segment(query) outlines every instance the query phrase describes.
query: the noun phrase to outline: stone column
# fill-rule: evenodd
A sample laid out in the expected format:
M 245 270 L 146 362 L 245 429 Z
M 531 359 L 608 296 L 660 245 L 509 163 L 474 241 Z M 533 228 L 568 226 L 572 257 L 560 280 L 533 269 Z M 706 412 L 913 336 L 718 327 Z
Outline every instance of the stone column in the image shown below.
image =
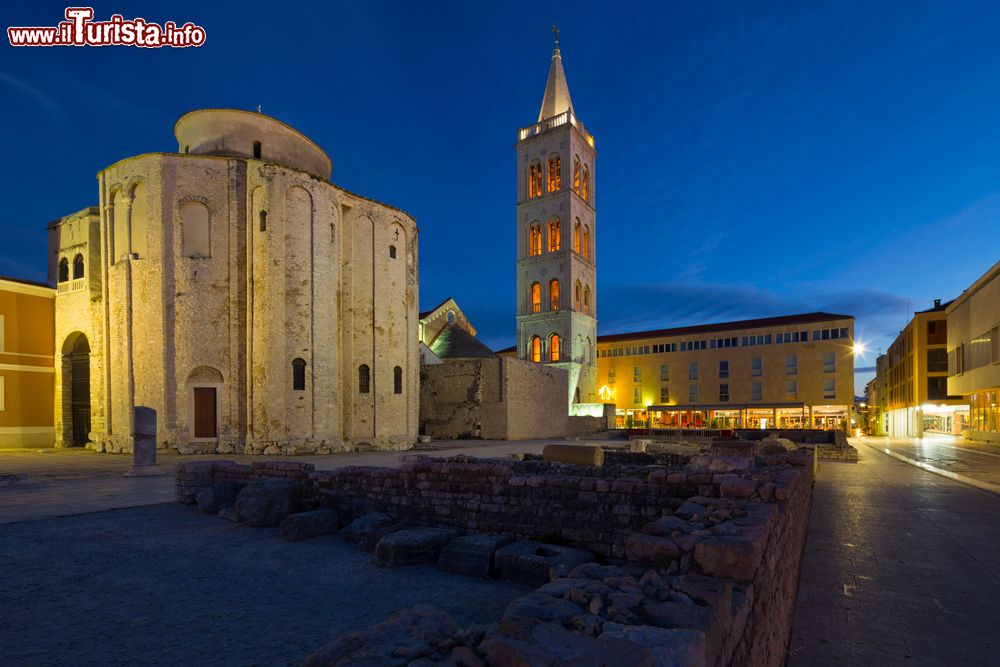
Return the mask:
M 156 464 L 156 436 L 157 414 L 154 409 L 142 406 L 136 406 L 133 411 L 133 421 L 134 425 L 133 438 L 133 465 L 124 475 L 128 477 L 147 476 L 156 476 L 165 474 Z

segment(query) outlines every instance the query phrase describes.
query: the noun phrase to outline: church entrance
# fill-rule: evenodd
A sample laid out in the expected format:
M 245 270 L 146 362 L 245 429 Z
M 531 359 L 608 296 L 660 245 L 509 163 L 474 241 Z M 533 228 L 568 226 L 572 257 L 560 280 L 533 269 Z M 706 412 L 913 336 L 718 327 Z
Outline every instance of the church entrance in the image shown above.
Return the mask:
M 213 438 L 217 437 L 216 387 L 194 387 L 194 438 Z
M 90 350 L 87 338 L 81 333 L 67 339 L 64 349 L 63 367 L 64 371 L 63 383 L 69 383 L 69 415 L 71 425 L 69 429 L 69 443 L 73 446 L 83 446 L 87 444 L 91 428 L 90 393 Z

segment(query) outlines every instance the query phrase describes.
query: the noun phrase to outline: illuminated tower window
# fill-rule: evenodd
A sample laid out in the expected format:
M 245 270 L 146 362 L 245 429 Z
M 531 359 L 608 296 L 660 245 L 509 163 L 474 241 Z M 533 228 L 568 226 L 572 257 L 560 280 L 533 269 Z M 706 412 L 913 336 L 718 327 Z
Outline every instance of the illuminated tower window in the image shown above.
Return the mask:
M 543 195 L 542 178 L 542 167 L 541 163 L 536 161 L 531 164 L 529 168 L 529 175 L 528 194 L 529 198 L 534 198 Z
M 559 154 L 555 154 L 549 158 L 548 165 L 548 192 L 555 192 L 561 189 L 561 162 Z
M 589 226 L 584 226 L 583 231 L 582 242 L 583 254 L 584 258 L 589 259 L 590 257 L 590 233 Z
M 590 314 L 590 290 L 589 285 L 584 287 L 583 296 L 583 301 L 584 311 L 586 314 Z
M 560 361 L 560 337 L 556 334 L 552 334 L 549 339 L 550 362 L 556 362 Z
M 559 309 L 560 287 L 559 279 L 552 279 L 549 284 L 550 310 L 554 311 Z
M 573 239 L 573 251 L 578 254 L 582 253 L 581 252 L 581 224 L 578 218 L 574 224 Z
M 575 310 L 579 311 L 581 302 L 581 285 L 580 281 L 576 281 L 574 289 L 574 304 Z
M 537 336 L 533 336 L 530 341 L 530 359 L 532 362 L 539 363 L 541 362 L 541 339 Z
M 580 194 L 585 202 L 589 202 L 589 168 L 584 164 L 583 169 Z
M 534 256 L 541 255 L 542 251 L 542 233 L 540 224 L 535 224 L 530 227 L 529 232 L 529 255 Z
M 573 175 L 573 189 L 577 194 L 581 194 L 581 168 L 579 156 L 574 156 Z
M 560 220 L 556 218 L 549 221 L 548 228 L 548 252 L 554 252 L 560 250 L 561 244 L 561 235 Z
M 541 288 L 540 283 L 536 282 L 531 284 L 530 293 L 530 297 L 531 313 L 537 313 L 541 312 Z

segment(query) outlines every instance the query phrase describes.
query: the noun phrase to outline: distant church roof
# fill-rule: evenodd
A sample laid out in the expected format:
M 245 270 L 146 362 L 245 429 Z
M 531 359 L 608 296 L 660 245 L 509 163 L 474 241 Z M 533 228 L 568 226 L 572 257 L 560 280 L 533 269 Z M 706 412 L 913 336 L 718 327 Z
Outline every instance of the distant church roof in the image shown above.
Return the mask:
M 554 41 L 554 47 L 545 91 L 538 119 L 539 122 L 567 111 L 573 112 L 573 107 L 562 63 L 561 55 L 558 43 L 558 29 L 553 25 Z
M 465 329 L 453 323 L 449 323 L 438 335 L 430 347 L 434 354 L 443 359 L 454 358 L 490 358 L 494 356 L 493 352 Z

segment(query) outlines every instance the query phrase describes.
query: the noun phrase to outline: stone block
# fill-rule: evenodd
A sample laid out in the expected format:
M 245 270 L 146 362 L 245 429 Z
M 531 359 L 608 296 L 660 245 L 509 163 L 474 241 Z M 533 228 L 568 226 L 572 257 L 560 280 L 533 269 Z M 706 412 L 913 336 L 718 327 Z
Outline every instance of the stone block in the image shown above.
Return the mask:
M 387 567 L 396 567 L 437 561 L 443 547 L 455 537 L 455 531 L 446 529 L 418 527 L 399 530 L 386 535 L 379 540 L 374 551 L 376 561 L 379 565 Z
M 284 517 L 292 512 L 293 500 L 296 488 L 296 483 L 285 479 L 267 479 L 249 482 L 237 495 L 235 507 L 238 520 L 251 527 L 277 526 Z
M 604 452 L 602 448 L 597 446 L 552 444 L 544 447 L 542 454 L 543 460 L 559 462 L 585 466 L 602 466 L 604 462 Z
M 728 578 L 743 583 L 751 582 L 760 563 L 762 553 L 762 549 L 758 541 L 737 538 L 714 537 L 703 540 L 694 546 L 694 561 L 701 571 L 707 575 Z
M 290 514 L 281 521 L 280 528 L 281 537 L 286 540 L 295 541 L 311 538 L 336 532 L 339 524 L 337 512 L 332 509 L 322 509 L 313 511 Z
M 200 510 L 206 513 L 217 514 L 224 508 L 231 508 L 235 506 L 237 497 L 242 487 L 240 484 L 223 482 L 214 484 L 210 487 L 199 492 L 196 497 L 196 501 Z
M 668 569 L 671 563 L 681 557 L 681 551 L 672 538 L 648 535 L 640 533 L 634 533 L 628 537 L 625 547 L 627 559 L 631 562 L 659 569 Z
M 456 538 L 446 545 L 442 550 L 437 563 L 441 569 L 468 575 L 485 577 L 494 573 L 494 556 L 497 549 L 513 542 L 513 536 L 503 534 L 488 533 L 469 535 Z
M 681 629 L 669 629 L 646 626 L 627 626 L 620 630 L 602 633 L 598 638 L 604 640 L 624 640 L 647 648 L 655 658 L 655 665 L 683 665 L 687 667 L 701 667 L 707 664 L 706 655 L 706 643 L 704 634 L 698 631 Z
M 521 540 L 498 549 L 495 555 L 495 565 L 497 573 L 504 578 L 538 587 L 550 581 L 552 571 L 556 568 L 570 570 L 581 564 L 595 560 L 593 554 L 587 551 L 568 547 L 551 545 L 529 540 Z
M 366 535 L 377 529 L 392 525 L 393 519 L 383 513 L 377 512 L 373 512 L 361 516 L 340 531 L 340 535 L 344 540 L 354 543 L 360 543 Z
M 720 495 L 725 498 L 749 498 L 756 492 L 757 486 L 755 481 L 734 476 L 723 480 L 720 485 Z

